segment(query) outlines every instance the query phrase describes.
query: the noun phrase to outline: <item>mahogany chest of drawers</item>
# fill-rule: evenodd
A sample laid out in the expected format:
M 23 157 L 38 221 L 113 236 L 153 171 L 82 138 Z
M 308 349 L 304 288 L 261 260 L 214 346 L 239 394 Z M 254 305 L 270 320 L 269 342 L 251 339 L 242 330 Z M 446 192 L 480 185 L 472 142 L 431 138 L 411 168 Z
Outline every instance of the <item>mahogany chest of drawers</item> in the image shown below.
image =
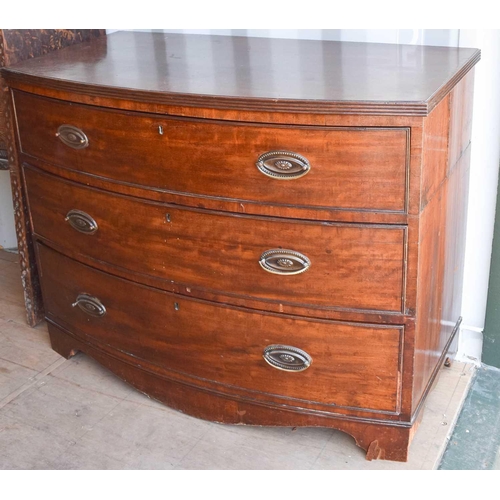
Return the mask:
M 11 90 L 11 130 L 17 130 L 11 163 L 28 311 L 42 311 L 42 300 L 53 348 L 66 357 L 83 350 L 144 393 L 190 415 L 224 423 L 293 426 L 328 426 L 352 434 L 368 457 L 404 461 L 426 397 L 445 359 L 453 354 L 455 336 L 459 328 L 472 111 L 473 69 L 480 52 L 473 49 L 135 33 L 119 33 L 2 70 Z

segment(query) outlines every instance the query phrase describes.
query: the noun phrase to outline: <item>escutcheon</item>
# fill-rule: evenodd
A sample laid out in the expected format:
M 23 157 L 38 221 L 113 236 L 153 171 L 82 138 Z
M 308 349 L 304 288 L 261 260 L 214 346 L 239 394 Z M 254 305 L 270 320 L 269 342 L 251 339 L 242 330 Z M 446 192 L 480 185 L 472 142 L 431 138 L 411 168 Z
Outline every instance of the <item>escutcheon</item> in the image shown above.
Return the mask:
M 63 124 L 58 129 L 56 135 L 64 144 L 74 149 L 83 149 L 88 147 L 89 143 L 88 139 L 85 133 L 80 129 L 76 127 L 71 125 Z
M 265 348 L 263 354 L 264 360 L 273 367 L 281 370 L 295 372 L 306 370 L 312 364 L 312 359 L 310 355 L 301 349 L 292 346 L 282 345 L 270 345 Z
M 304 157 L 296 153 L 285 151 L 271 151 L 260 155 L 256 163 L 256 165 L 260 172 L 269 177 L 284 180 L 290 180 L 299 178 L 307 174 L 311 168 L 309 161 Z
M 84 212 L 79 210 L 73 209 L 68 212 L 65 219 L 74 229 L 82 233 L 89 234 L 93 234 L 98 230 L 98 226 L 96 221 L 88 214 Z
M 260 258 L 259 263 L 263 269 L 270 273 L 282 275 L 293 275 L 303 273 L 311 266 L 311 262 L 308 257 L 296 251 L 283 249 L 272 249 L 264 252 Z
M 78 295 L 76 301 L 72 304 L 72 308 L 78 306 L 82 311 L 91 316 L 96 317 L 103 317 L 106 313 L 106 309 L 99 299 L 88 294 L 83 293 Z

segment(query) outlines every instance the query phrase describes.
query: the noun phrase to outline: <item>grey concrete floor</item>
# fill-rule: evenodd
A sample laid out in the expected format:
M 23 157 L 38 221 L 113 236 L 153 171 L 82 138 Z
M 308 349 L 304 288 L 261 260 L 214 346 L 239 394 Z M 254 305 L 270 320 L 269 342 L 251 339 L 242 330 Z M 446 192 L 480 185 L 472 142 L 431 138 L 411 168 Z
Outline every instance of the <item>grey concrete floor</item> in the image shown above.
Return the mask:
M 26 325 L 17 255 L 0 251 L 0 469 L 202 469 L 277 470 L 293 469 L 370 470 L 433 469 L 437 468 L 467 391 L 473 370 L 472 365 L 457 363 L 442 371 L 439 381 L 427 400 L 422 422 L 411 445 L 409 462 L 366 461 L 364 452 L 356 446 L 352 437 L 335 430 L 318 428 L 276 428 L 221 425 L 196 419 L 170 409 L 139 393 L 82 353 L 67 361 L 51 350 L 45 323 L 32 330 Z

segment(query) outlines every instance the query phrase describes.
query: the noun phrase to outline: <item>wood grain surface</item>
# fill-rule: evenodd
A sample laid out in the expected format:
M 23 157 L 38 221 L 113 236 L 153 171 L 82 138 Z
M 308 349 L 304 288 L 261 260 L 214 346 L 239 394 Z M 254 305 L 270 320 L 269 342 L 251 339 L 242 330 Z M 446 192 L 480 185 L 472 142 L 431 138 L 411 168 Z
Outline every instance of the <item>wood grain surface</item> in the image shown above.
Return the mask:
M 43 246 L 38 246 L 47 312 L 50 319 L 93 342 L 110 346 L 133 357 L 140 366 L 155 365 L 175 379 L 176 372 L 190 376 L 192 384 L 196 385 L 198 378 L 223 384 L 230 395 L 232 386 L 259 393 L 289 398 L 289 404 L 300 406 L 303 401 L 323 403 L 333 407 L 342 406 L 396 413 L 398 409 L 399 375 L 399 355 L 403 328 L 315 321 L 271 314 L 266 315 L 176 296 L 115 278 L 73 261 Z M 274 368 L 263 360 L 263 351 L 268 345 L 284 344 L 304 350 L 312 357 L 311 367 L 302 372 L 289 372 Z M 96 318 L 72 306 L 79 294 L 84 292 L 98 298 L 107 308 L 104 316 Z
M 405 212 L 409 128 L 265 126 L 213 120 L 189 120 L 134 113 L 119 113 L 88 106 L 68 105 L 61 101 L 45 99 L 21 92 L 15 92 L 21 150 L 25 154 L 68 168 L 122 183 L 164 191 L 245 202 L 302 207 L 374 210 L 392 212 Z M 256 163 L 261 155 L 271 151 L 293 152 L 307 158 L 312 168 L 304 177 L 286 180 L 268 177 L 258 170 Z M 64 144 L 56 135 L 59 125 L 69 124 L 83 131 L 88 139 L 88 147 L 76 150 Z
M 433 112 L 427 120 L 424 134 L 427 144 L 424 149 L 423 169 L 425 182 L 422 194 L 422 210 L 419 233 L 419 270 L 418 287 L 420 291 L 417 304 L 417 318 L 413 406 L 416 408 L 443 360 L 444 349 L 453 333 L 460 315 L 465 251 L 465 238 L 471 144 L 472 99 L 474 76 L 472 71 Z M 450 347 L 450 356 L 456 351 L 456 343 Z
M 180 209 L 175 206 L 148 202 L 101 191 L 65 181 L 25 166 L 25 172 L 30 210 L 35 234 L 83 255 L 143 274 L 160 277 L 167 282 L 164 286 L 169 286 L 171 281 L 189 286 L 192 293 L 199 288 L 229 295 L 246 296 L 282 303 L 306 304 L 320 307 L 401 312 L 404 277 L 405 227 L 389 226 L 315 223 L 273 218 L 258 218 L 219 212 Z M 304 273 L 293 275 L 279 275 L 270 273 L 261 268 L 258 262 L 265 251 L 279 248 L 299 252 L 309 258 L 311 265 Z M 76 209 L 92 216 L 99 229 L 91 235 L 77 232 L 65 219 L 69 211 Z
M 60 89 L 141 101 L 200 107 L 239 109 L 280 112 L 316 112 L 323 113 L 427 115 L 480 58 L 478 49 L 364 43 L 151 33 L 119 32 L 94 42 L 81 44 L 61 53 L 52 53 L 42 61 L 19 65 L 8 72 L 10 82 L 29 81 Z

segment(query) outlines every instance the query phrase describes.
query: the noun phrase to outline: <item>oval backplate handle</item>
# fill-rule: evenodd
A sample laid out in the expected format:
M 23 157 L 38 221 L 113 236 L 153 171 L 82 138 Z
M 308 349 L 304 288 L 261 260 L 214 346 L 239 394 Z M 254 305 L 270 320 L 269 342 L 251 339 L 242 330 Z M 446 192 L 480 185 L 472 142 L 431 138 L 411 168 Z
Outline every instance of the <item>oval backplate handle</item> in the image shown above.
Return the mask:
M 74 149 L 83 149 L 88 147 L 89 143 L 88 139 L 85 133 L 80 129 L 76 127 L 71 125 L 63 124 L 58 129 L 56 135 L 64 144 Z
M 282 275 L 293 275 L 303 273 L 311 266 L 311 262 L 308 257 L 296 251 L 284 249 L 272 249 L 264 252 L 260 258 L 259 263 L 263 269 L 270 273 Z
M 80 232 L 87 234 L 93 234 L 98 230 L 98 226 L 96 221 L 88 214 L 84 212 L 79 210 L 73 209 L 68 212 L 65 219 L 74 229 Z
M 284 345 L 269 345 L 264 350 L 263 357 L 266 362 L 273 367 L 284 371 L 297 372 L 306 370 L 312 364 L 312 357 L 306 352 L 296 347 Z
M 299 178 L 307 174 L 311 168 L 309 161 L 304 157 L 296 153 L 285 151 L 271 151 L 260 155 L 256 163 L 257 168 L 265 175 L 269 177 L 284 180 L 290 180 Z
M 74 307 L 78 306 L 82 311 L 91 316 L 96 317 L 103 317 L 106 313 L 106 309 L 99 299 L 90 295 L 85 293 L 80 293 L 77 297 L 76 301 L 71 305 Z

